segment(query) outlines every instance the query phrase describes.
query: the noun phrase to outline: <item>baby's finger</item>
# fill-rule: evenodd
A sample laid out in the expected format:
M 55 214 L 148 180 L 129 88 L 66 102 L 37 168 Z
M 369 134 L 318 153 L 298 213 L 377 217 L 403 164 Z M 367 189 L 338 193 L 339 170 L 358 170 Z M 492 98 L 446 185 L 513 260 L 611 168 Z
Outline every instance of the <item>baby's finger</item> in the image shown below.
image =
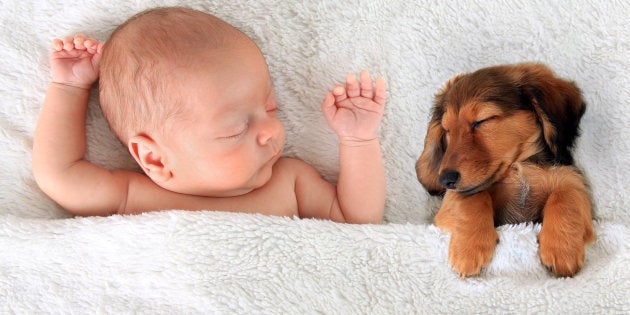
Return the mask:
M 376 84 L 376 88 L 375 95 L 373 99 L 374 101 L 380 105 L 384 105 L 386 100 L 386 88 L 384 79 L 379 77 L 378 79 L 377 77 L 375 84 Z
M 335 104 L 334 106 L 335 99 L 334 95 L 331 93 L 326 93 L 325 97 L 322 103 L 321 109 L 325 117 L 328 121 L 332 120 L 333 116 L 336 111 Z
M 81 34 L 77 34 L 74 38 L 73 42 L 76 49 L 78 49 L 82 50 L 86 49 L 85 44 L 86 38 L 85 36 Z
M 358 97 L 360 94 L 360 86 L 359 82 L 354 74 L 348 74 L 346 80 L 346 85 L 347 93 L 348 97 Z
M 94 54 L 98 52 L 99 48 L 99 43 L 97 40 L 89 38 L 86 38 L 83 44 L 85 48 L 89 53 Z
M 51 47 L 52 50 L 56 51 L 60 51 L 62 50 L 64 45 L 63 46 L 63 41 L 61 39 L 57 39 L 57 38 L 53 40 Z
M 360 74 L 360 87 L 361 91 L 360 93 L 362 97 L 364 97 L 372 99 L 374 95 L 372 81 L 368 72 L 366 71 L 361 71 Z
M 339 85 L 337 85 L 333 90 L 333 95 L 335 99 L 335 102 L 338 103 L 344 101 L 346 98 L 347 100 L 348 95 L 345 88 L 343 86 Z
M 70 51 L 74 49 L 74 38 L 72 37 L 65 37 L 63 40 L 63 49 L 67 51 Z
M 104 46 L 100 43 L 97 43 L 94 47 L 88 48 L 88 52 L 91 54 L 93 54 L 93 57 L 92 62 L 96 69 L 98 69 L 102 55 L 102 46 Z

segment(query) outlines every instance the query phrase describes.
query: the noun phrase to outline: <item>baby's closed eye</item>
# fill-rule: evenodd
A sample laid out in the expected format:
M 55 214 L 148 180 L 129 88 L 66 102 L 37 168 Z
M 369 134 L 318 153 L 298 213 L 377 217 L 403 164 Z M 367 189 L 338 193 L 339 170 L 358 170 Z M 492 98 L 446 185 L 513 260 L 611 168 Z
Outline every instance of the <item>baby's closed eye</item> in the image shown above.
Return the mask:
M 247 131 L 249 128 L 249 123 L 247 122 L 235 128 L 229 128 L 230 132 L 226 132 L 224 136 L 220 136 L 219 139 L 230 140 L 234 140 L 238 139 L 244 135 Z

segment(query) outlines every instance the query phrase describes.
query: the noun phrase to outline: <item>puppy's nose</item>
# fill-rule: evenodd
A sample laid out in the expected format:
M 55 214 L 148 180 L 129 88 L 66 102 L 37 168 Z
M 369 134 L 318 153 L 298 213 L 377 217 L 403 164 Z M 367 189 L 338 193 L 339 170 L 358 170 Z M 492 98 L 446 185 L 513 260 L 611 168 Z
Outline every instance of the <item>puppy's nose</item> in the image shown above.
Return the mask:
M 454 170 L 447 169 L 447 170 L 442 171 L 442 172 L 439 177 L 439 183 L 443 186 L 448 189 L 455 189 L 460 179 L 460 173 Z

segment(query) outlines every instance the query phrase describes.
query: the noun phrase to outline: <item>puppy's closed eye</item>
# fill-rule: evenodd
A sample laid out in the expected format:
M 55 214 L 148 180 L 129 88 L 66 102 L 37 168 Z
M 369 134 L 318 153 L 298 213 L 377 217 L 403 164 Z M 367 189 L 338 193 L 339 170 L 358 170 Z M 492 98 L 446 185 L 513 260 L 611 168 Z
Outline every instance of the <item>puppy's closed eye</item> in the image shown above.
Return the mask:
M 484 124 L 486 125 L 493 120 L 498 118 L 498 116 L 492 116 L 487 118 L 486 118 L 476 121 L 471 124 L 471 129 L 476 130 L 480 128 L 482 124 Z

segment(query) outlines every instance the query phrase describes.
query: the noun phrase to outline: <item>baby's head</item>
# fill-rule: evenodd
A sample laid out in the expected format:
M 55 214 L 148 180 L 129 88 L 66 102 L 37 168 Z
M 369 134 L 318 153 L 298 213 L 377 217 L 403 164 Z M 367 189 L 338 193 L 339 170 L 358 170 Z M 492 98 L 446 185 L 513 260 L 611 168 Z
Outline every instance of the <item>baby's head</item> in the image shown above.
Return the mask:
M 243 33 L 222 20 L 203 12 L 182 8 L 160 8 L 143 12 L 133 17 L 116 29 L 104 46 L 100 69 L 99 93 L 101 106 L 111 128 L 122 143 L 126 146 L 147 175 L 162 188 L 181 193 L 209 196 L 232 196 L 244 194 L 265 184 L 271 176 L 271 168 L 281 154 L 285 139 L 284 130 L 276 115 L 276 103 L 267 66 L 262 54 L 253 41 Z

